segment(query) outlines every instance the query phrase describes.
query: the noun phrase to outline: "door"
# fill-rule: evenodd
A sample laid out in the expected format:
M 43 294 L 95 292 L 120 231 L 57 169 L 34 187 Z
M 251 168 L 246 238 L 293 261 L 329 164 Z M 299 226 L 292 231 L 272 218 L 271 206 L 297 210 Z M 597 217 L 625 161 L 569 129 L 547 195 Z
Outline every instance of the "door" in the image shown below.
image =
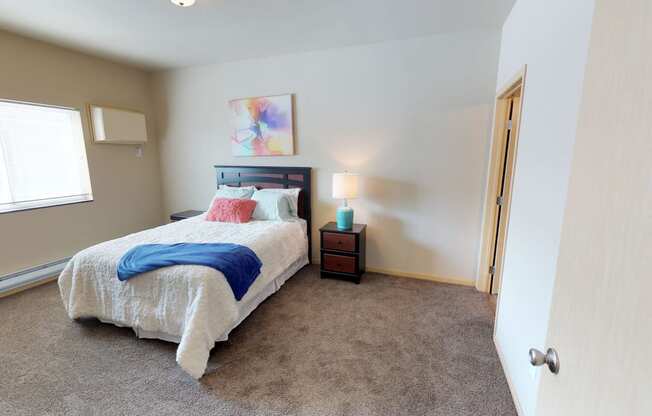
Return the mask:
M 652 56 L 648 47 L 652 44 L 652 6 L 649 0 L 631 0 L 625 3 L 612 0 L 597 0 L 567 201 L 546 347 L 554 347 L 560 356 L 560 373 L 555 375 L 545 370 L 541 373 L 536 416 L 618 415 L 637 416 L 652 415 L 652 69 Z
M 503 260 L 507 234 L 507 228 L 513 176 L 517 134 L 519 121 L 521 94 L 521 90 L 519 86 L 506 100 L 506 127 L 503 132 L 503 137 L 500 162 L 498 166 L 499 172 L 499 180 L 495 191 L 496 217 L 489 272 L 490 276 L 490 293 L 497 294 L 500 286 L 500 281 L 502 274 Z
M 499 290 L 502 273 L 504 253 L 511 200 L 511 192 L 514 174 L 522 108 L 522 101 L 525 85 L 526 67 L 523 67 L 500 91 L 497 95 L 495 105 L 495 116 L 489 162 L 483 217 L 483 226 L 476 286 L 479 291 L 497 294 Z

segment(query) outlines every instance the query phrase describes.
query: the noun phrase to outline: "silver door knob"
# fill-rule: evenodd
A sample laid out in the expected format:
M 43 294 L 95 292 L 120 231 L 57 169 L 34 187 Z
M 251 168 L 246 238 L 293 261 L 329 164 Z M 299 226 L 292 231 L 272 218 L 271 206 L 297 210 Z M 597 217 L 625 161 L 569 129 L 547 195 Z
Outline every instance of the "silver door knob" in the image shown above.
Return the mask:
M 554 374 L 558 374 L 560 365 L 558 354 L 556 350 L 552 348 L 548 348 L 545 354 L 540 351 L 533 348 L 529 350 L 529 356 L 531 365 L 536 366 L 541 366 L 545 364 L 547 365 L 549 370 Z

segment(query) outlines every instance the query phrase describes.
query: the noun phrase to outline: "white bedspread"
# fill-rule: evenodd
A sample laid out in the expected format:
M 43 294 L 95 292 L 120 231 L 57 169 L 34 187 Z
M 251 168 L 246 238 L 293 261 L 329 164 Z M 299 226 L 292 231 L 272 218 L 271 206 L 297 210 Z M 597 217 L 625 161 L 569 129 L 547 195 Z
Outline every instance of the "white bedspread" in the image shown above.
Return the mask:
M 217 339 L 223 339 L 242 317 L 240 305 L 245 304 L 292 265 L 307 259 L 307 241 L 304 221 L 283 222 L 279 221 L 255 221 L 244 224 L 209 222 L 200 216 L 133 234 L 93 246 L 77 253 L 70 261 L 58 279 L 61 296 L 70 319 L 93 317 L 153 333 L 163 333 L 180 340 L 176 358 L 178 364 L 194 378 L 199 378 L 204 374 L 210 351 Z M 150 243 L 175 243 L 179 242 L 221 242 L 241 244 L 251 248 L 263 262 L 261 273 L 240 302 L 236 301 L 232 291 L 222 273 L 208 267 L 183 265 L 168 267 L 148 272 L 124 282 L 119 281 L 116 276 L 117 264 L 124 253 L 135 245 Z

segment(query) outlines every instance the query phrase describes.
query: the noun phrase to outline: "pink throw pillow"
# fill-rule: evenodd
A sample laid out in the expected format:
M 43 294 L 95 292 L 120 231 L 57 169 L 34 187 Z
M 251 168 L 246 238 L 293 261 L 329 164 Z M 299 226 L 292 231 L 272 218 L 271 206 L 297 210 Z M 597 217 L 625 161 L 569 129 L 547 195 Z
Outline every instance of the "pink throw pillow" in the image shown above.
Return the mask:
M 237 223 L 244 223 L 249 222 L 257 203 L 253 200 L 245 199 L 215 198 L 211 207 L 206 216 L 206 221 L 213 221 Z

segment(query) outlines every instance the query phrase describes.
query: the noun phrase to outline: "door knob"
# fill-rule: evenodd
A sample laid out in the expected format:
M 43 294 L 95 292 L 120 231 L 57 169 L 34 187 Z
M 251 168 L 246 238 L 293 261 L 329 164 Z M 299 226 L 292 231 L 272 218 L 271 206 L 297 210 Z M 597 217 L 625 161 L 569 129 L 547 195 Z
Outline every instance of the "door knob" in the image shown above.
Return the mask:
M 549 370 L 554 374 L 558 374 L 559 372 L 560 364 L 558 354 L 556 350 L 552 348 L 548 348 L 545 354 L 537 349 L 533 348 L 529 350 L 529 356 L 531 365 L 536 366 L 541 366 L 545 364 L 547 365 Z

